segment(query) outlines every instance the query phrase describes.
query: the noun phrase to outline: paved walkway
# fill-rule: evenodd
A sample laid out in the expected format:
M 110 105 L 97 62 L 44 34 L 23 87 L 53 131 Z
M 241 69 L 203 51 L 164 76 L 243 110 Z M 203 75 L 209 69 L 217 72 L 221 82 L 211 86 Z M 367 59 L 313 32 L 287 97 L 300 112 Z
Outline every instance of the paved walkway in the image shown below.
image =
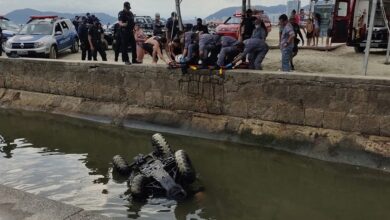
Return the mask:
M 79 220 L 83 219 L 92 220 L 105 220 L 110 218 L 104 216 L 98 215 L 88 211 L 76 207 L 40 197 L 35 195 L 11 188 L 6 186 L 0 185 L 0 220 L 22 220 L 26 219 L 31 220 Z

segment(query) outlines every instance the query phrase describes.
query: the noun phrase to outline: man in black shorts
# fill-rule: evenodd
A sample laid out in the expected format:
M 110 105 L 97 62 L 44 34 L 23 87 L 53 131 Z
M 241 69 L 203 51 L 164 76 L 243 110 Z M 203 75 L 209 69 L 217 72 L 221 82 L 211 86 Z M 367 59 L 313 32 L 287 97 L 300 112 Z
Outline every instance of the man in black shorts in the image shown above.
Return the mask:
M 131 7 L 129 2 L 125 2 L 124 5 L 124 9 L 118 13 L 118 22 L 120 26 L 121 43 L 122 59 L 123 62 L 128 65 L 131 64 L 129 59 L 128 52 L 128 48 L 129 44 L 131 45 L 132 55 L 132 59 L 133 63 L 138 63 L 137 61 L 136 44 L 133 32 L 135 24 L 134 19 L 134 14 L 130 11 Z

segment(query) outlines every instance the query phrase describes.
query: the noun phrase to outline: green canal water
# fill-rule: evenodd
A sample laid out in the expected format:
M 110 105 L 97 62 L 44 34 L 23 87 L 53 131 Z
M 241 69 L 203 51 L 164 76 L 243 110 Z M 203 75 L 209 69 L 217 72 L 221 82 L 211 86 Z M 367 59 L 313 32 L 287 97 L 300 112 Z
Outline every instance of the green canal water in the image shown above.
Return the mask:
M 0 147 L 0 183 L 12 187 L 119 219 L 213 219 L 224 220 L 279 219 L 300 220 L 305 219 L 328 220 L 341 219 L 345 220 L 390 219 L 390 174 L 374 170 L 347 165 L 333 164 L 260 147 L 228 142 L 165 134 L 166 138 L 175 149 L 183 149 L 187 151 L 199 175 L 199 181 L 206 190 L 195 197 L 179 203 L 162 199 L 150 199 L 144 203 L 132 202 L 126 192 L 127 186 L 124 180 L 112 174 L 111 158 L 117 154 L 125 155 L 129 160 L 140 153 L 147 153 L 151 150 L 150 139 L 153 132 L 120 128 L 98 123 L 54 115 L 0 110 L 0 134 L 4 140 Z

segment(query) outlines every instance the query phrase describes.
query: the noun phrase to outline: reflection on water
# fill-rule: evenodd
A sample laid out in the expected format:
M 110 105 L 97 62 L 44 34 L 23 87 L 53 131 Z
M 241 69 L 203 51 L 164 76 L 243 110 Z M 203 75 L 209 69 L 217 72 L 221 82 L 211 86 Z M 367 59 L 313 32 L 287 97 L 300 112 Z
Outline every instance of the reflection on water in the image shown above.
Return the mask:
M 389 219 L 388 205 L 390 201 L 390 176 L 381 172 L 350 166 L 336 165 L 300 157 L 281 152 L 238 144 L 178 136 L 166 135 L 169 142 L 177 149 L 182 148 L 188 152 L 200 176 L 200 180 L 206 189 L 204 193 L 183 202 L 178 203 L 164 199 L 150 199 L 143 203 L 132 202 L 127 193 L 126 180 L 112 173 L 110 161 L 115 154 L 126 155 L 129 160 L 140 153 L 148 153 L 151 149 L 149 141 L 151 132 L 114 128 L 104 125 L 56 116 L 31 113 L 2 111 L 0 117 L 0 183 L 120 219 L 231 219 Z

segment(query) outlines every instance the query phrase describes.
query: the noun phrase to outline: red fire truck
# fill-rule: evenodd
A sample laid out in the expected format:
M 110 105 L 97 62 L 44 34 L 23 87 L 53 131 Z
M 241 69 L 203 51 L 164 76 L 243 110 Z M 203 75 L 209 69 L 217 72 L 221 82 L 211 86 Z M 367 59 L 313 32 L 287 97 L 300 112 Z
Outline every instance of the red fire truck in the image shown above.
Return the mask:
M 346 42 L 348 46 L 354 47 L 356 52 L 363 52 L 367 43 L 368 27 L 370 15 L 373 5 L 373 0 L 336 0 L 335 3 L 333 37 L 332 42 L 337 43 L 342 43 Z M 378 0 L 378 5 L 376 5 L 376 14 L 374 22 L 374 26 L 371 44 L 371 48 L 387 48 L 389 33 L 389 28 L 386 23 L 390 20 L 390 0 Z M 384 3 L 382 8 L 381 1 Z

